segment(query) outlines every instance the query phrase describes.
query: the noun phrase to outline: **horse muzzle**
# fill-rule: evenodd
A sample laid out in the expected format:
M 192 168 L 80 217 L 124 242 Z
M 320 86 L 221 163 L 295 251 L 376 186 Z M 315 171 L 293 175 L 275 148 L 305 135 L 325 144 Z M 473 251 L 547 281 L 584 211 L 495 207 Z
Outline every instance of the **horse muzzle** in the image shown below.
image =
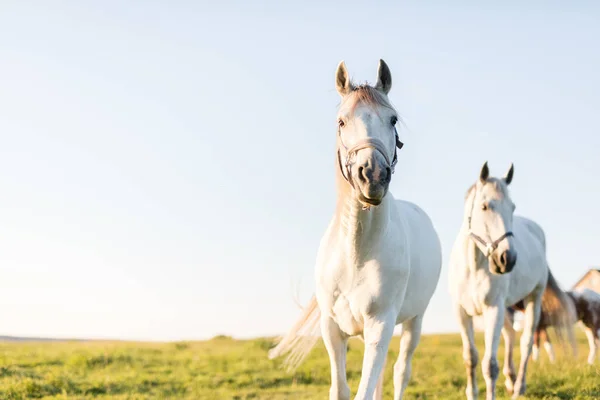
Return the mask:
M 492 254 L 490 257 L 491 258 L 490 267 L 491 272 L 497 274 L 504 274 L 508 273 L 512 271 L 516 263 L 517 259 L 517 253 L 513 251 L 509 250 L 505 250 L 504 252 Z
M 390 166 L 378 157 L 378 153 L 374 151 L 373 157 L 369 157 L 364 163 L 355 169 L 355 182 L 359 200 L 364 203 L 375 206 L 380 204 L 387 193 L 391 179 L 392 173 Z

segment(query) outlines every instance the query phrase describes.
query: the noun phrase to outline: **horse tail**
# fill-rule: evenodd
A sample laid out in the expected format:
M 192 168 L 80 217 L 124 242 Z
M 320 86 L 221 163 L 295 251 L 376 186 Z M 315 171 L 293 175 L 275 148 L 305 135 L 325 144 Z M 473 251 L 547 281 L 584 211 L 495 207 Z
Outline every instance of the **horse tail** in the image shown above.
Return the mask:
M 548 276 L 547 285 L 542 297 L 542 314 L 541 318 L 546 318 L 547 325 L 555 328 L 559 341 L 564 343 L 565 333 L 573 350 L 576 355 L 576 345 L 573 327 L 577 320 L 577 316 L 574 302 L 568 294 L 562 290 L 549 269 Z
M 308 355 L 319 339 L 320 319 L 320 310 L 315 295 L 313 295 L 309 303 L 304 309 L 302 315 L 286 335 L 280 338 L 278 344 L 268 352 L 269 359 L 274 359 L 284 354 L 288 353 L 284 363 L 288 371 L 293 371 L 301 364 Z

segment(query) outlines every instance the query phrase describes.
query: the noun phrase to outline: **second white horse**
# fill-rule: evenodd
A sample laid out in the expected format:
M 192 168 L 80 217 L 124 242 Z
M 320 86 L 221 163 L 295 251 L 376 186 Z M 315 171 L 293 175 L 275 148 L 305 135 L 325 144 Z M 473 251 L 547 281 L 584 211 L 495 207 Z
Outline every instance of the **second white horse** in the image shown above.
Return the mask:
M 514 169 L 512 165 L 503 179 L 490 177 L 488 166 L 485 162 L 476 182 L 468 191 L 465 202 L 463 225 L 451 251 L 449 283 L 461 329 L 464 362 L 467 370 L 467 398 L 471 400 L 477 397 L 476 371 L 478 356 L 474 341 L 473 316 L 483 315 L 485 328 L 485 351 L 482 363 L 483 375 L 486 383 L 488 400 L 495 399 L 496 382 L 499 372 L 497 353 L 501 330 L 504 336 L 506 352 L 504 368 L 507 389 L 516 397 L 525 392 L 527 363 L 532 349 L 533 335 L 539 319 L 544 291 L 548 288 L 543 299 L 554 300 L 543 302 L 544 311 L 556 319 L 556 326 L 561 326 L 566 330 L 572 330 L 573 311 L 567 296 L 560 288 L 550 272 L 546 258 L 546 243 L 544 233 L 540 226 L 531 220 L 513 215 L 515 207 L 508 193 L 508 186 L 512 181 Z M 514 331 L 509 318 L 505 318 L 505 309 L 521 301 L 524 307 L 524 324 L 520 347 L 521 359 L 518 375 L 515 374 L 512 358 Z

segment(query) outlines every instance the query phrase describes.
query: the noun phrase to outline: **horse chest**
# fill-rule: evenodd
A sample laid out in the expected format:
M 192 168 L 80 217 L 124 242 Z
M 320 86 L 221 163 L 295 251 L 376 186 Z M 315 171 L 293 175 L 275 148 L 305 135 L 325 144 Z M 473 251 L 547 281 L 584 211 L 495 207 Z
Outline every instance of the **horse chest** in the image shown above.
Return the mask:
M 332 266 L 322 277 L 318 285 L 317 296 L 322 312 L 329 314 L 338 325 L 342 331 L 351 336 L 362 334 L 365 318 L 376 315 L 392 306 L 395 300 L 396 287 L 400 281 L 401 270 L 383 268 L 379 262 L 371 261 L 358 266 L 346 263 Z
M 499 299 L 504 292 L 504 285 L 499 282 L 492 282 L 500 279 L 492 277 L 487 272 L 480 269 L 474 272 L 468 272 L 466 277 L 463 281 L 459 293 L 459 302 L 468 314 L 473 315 L 478 315 L 482 314 L 485 308 L 491 305 L 497 304 Z

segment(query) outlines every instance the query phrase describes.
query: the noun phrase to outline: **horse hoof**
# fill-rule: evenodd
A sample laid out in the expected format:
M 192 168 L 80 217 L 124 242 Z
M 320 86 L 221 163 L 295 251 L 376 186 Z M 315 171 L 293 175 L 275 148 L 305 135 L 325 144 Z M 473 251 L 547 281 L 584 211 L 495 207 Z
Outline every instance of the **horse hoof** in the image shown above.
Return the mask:
M 524 395 L 525 391 L 525 386 L 524 384 L 522 385 L 516 385 L 512 394 L 512 399 L 517 399 L 519 396 Z
M 514 386 L 512 382 L 508 380 L 505 381 L 505 386 L 508 393 L 508 394 L 512 394 L 514 389 Z
M 347 385 L 343 387 L 341 387 L 338 389 L 334 388 L 330 388 L 330 394 L 329 399 L 332 400 L 334 399 L 339 400 L 350 400 L 350 390 L 348 386 Z
M 470 388 L 467 388 L 466 391 L 466 396 L 467 400 L 476 400 L 478 395 L 478 391 L 476 389 L 474 390 Z

